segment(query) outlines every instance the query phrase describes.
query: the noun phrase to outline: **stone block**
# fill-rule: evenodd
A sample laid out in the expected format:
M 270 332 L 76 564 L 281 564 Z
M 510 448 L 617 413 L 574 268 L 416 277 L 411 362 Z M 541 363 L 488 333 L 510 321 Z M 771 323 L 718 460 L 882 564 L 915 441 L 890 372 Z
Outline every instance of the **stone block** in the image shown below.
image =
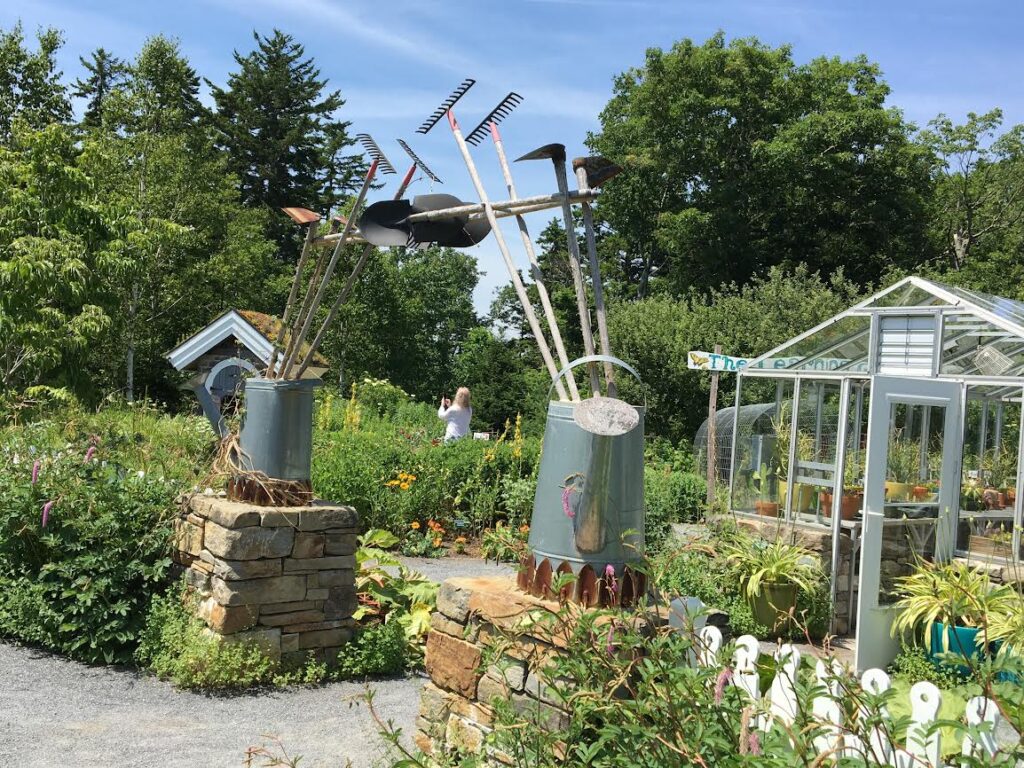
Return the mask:
M 265 626 L 284 626 L 320 622 L 324 621 L 325 617 L 323 612 L 319 610 L 306 610 L 295 612 L 269 614 L 260 616 L 259 623 Z
M 462 624 L 466 623 L 469 612 L 469 602 L 472 593 L 469 589 L 455 584 L 450 581 L 446 581 L 440 587 L 437 598 L 437 610 L 449 618 Z
M 288 528 L 264 528 L 256 526 L 237 529 L 226 528 L 211 521 L 205 526 L 204 545 L 214 556 L 227 560 L 249 560 L 285 557 L 292 551 L 295 530 Z
M 509 657 L 505 657 L 496 663 L 488 666 L 485 672 L 486 676 L 503 683 L 513 690 L 518 691 L 523 690 L 526 684 L 527 674 L 526 663 Z
M 306 596 L 308 600 L 325 601 L 329 598 L 329 588 L 322 588 L 308 589 L 307 587 Z
M 502 700 L 507 700 L 511 693 L 510 688 L 503 682 L 488 675 L 484 675 L 479 681 L 476 695 L 478 700 L 485 704 L 492 704 L 495 699 Z
M 204 574 L 211 575 L 214 573 L 214 565 L 201 559 L 192 559 L 190 564 L 192 568 Z
M 456 696 L 450 692 L 442 690 L 432 683 L 428 681 L 422 689 L 420 701 L 419 716 L 432 722 L 445 722 L 450 714 Z
M 212 592 L 217 601 L 223 605 L 250 605 L 304 600 L 307 591 L 305 580 L 302 576 L 279 576 L 267 578 L 229 582 L 218 578 L 213 579 Z
M 453 715 L 449 718 L 445 733 L 445 744 L 447 749 L 463 753 L 476 754 L 480 753 L 484 745 L 485 731 L 481 726 L 457 715 Z
M 199 516 L 226 528 L 236 529 L 260 525 L 261 515 L 261 508 L 243 503 L 231 501 L 221 497 L 200 495 L 192 496 L 190 504 L 192 510 Z
M 351 626 L 351 622 L 347 622 L 342 620 L 327 620 L 322 618 L 319 620 L 286 625 L 283 626 L 284 631 L 288 633 L 298 632 L 299 633 L 324 630 L 329 629 L 334 629 Z
M 292 551 L 291 557 L 297 559 L 303 559 L 322 558 L 325 554 L 326 537 L 324 534 L 300 532 L 296 534 Z
M 184 571 L 184 575 L 187 586 L 196 591 L 201 596 L 205 596 L 211 593 L 211 576 L 207 573 L 190 567 Z
M 223 579 L 231 581 L 262 578 L 281 575 L 282 571 L 281 558 L 257 560 L 226 560 L 216 557 L 206 549 L 200 556 L 200 561 L 207 565 L 215 575 Z
M 237 606 L 228 606 L 222 605 L 212 598 L 208 598 L 199 603 L 197 613 L 210 629 L 219 634 L 226 635 L 232 634 L 246 630 L 256 625 L 258 616 L 258 609 L 254 606 L 241 605 Z
M 202 520 L 198 525 L 186 519 L 178 518 L 174 520 L 174 545 L 177 551 L 194 557 L 199 556 L 203 548 L 203 531 Z
M 324 570 L 353 569 L 355 565 L 354 555 L 344 556 L 318 557 L 307 559 L 300 559 L 292 557 L 284 559 L 284 573 L 299 573 Z
M 300 531 L 325 531 L 329 529 L 345 529 L 353 531 L 357 528 L 359 520 L 356 510 L 352 507 L 341 505 L 310 505 L 312 506 L 300 509 L 298 527 Z
M 417 731 L 414 735 L 413 739 L 416 746 L 420 751 L 427 755 L 433 755 L 434 749 L 434 739 L 421 731 Z
M 567 713 L 556 707 L 533 698 L 525 694 L 512 694 L 511 699 L 512 706 L 519 714 L 535 723 L 540 727 L 550 731 L 563 730 L 568 727 L 569 719 Z
M 481 650 L 474 645 L 431 629 L 428 635 L 426 647 L 425 665 L 430 678 L 437 686 L 457 693 L 467 698 L 472 698 L 475 694 L 480 674 L 478 670 L 481 660 Z
M 292 508 L 285 509 L 271 508 L 265 508 L 260 510 L 260 525 L 267 528 L 276 527 L 289 527 L 297 530 L 300 517 L 300 510 Z
M 567 681 L 560 679 L 550 679 L 545 675 L 534 670 L 530 670 L 524 686 L 525 691 L 533 697 L 557 707 L 563 707 L 568 696 Z
M 355 582 L 355 575 L 353 569 L 343 569 L 339 570 L 327 570 L 318 572 L 317 577 L 319 587 L 335 587 L 352 586 Z
M 324 604 L 323 610 L 325 615 L 328 619 L 345 618 L 351 617 L 357 607 L 358 601 L 355 586 L 329 587 L 329 595 Z
M 281 638 L 282 634 L 280 628 L 250 630 L 222 637 L 223 642 L 251 645 L 256 646 L 268 656 L 274 659 L 281 659 Z
M 346 555 L 353 554 L 357 548 L 357 534 L 353 533 L 338 534 L 332 533 L 326 533 L 325 555 Z
M 281 634 L 281 649 L 282 655 L 288 653 L 297 652 L 299 649 L 298 641 L 299 635 L 296 633 Z
M 438 611 L 435 611 L 431 616 L 431 628 L 451 636 L 471 641 L 476 638 L 468 637 L 468 626 L 459 623 L 447 617 Z
M 339 628 L 321 630 L 300 633 L 298 640 L 300 649 L 305 649 L 320 648 L 330 646 L 339 646 L 348 641 L 351 637 L 352 633 L 351 629 L 344 627 Z
M 270 614 L 292 612 L 308 610 L 318 607 L 315 601 L 300 600 L 302 601 L 272 603 L 260 605 L 260 616 Z

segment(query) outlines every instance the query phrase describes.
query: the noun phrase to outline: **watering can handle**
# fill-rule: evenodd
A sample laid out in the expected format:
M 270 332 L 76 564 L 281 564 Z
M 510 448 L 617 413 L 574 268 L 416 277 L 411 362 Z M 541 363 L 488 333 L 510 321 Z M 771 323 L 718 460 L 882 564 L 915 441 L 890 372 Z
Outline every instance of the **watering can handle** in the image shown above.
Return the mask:
M 584 364 L 600 362 L 606 362 L 621 367 L 630 373 L 639 383 L 643 383 L 639 374 L 632 366 L 618 358 L 610 355 L 595 354 L 579 358 L 573 361 L 556 375 L 556 380 L 559 380 L 573 369 Z M 548 399 L 550 399 L 554 386 L 554 381 L 548 391 Z M 646 406 L 646 394 L 645 396 L 645 408 Z

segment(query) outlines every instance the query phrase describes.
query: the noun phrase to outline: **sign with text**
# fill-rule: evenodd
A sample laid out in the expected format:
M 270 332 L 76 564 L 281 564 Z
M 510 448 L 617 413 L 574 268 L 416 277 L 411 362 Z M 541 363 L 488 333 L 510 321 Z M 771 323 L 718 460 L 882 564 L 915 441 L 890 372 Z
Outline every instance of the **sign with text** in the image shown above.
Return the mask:
M 730 372 L 737 372 L 747 368 L 754 359 L 702 351 L 690 351 L 687 358 L 688 368 L 695 370 Z M 836 370 L 851 362 L 847 359 L 832 358 L 819 358 L 808 361 L 801 370 Z M 768 358 L 753 367 L 759 369 L 785 369 L 800 362 L 803 358 L 797 357 Z

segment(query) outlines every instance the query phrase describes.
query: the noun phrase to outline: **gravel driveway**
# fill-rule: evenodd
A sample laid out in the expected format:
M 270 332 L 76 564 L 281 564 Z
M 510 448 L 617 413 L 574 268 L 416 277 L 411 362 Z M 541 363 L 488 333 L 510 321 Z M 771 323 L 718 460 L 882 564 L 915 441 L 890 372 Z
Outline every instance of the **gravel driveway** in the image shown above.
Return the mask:
M 301 768 L 336 768 L 350 762 L 357 768 L 388 764 L 372 718 L 360 698 L 365 686 L 358 683 L 336 683 L 314 688 L 275 689 L 233 696 L 212 696 L 176 690 L 169 684 L 132 670 L 86 666 L 46 652 L 0 643 L 0 765 L 30 768 L 113 766 L 128 768 L 152 768 L 241 766 L 248 747 L 263 744 L 263 734 L 277 736 L 292 757 L 302 755 Z M 392 720 L 411 737 L 417 713 L 423 677 L 412 677 L 374 682 L 375 705 L 382 718 Z M 513 569 L 466 558 L 431 560 L 403 558 L 410 566 L 438 582 L 452 576 L 512 574 Z

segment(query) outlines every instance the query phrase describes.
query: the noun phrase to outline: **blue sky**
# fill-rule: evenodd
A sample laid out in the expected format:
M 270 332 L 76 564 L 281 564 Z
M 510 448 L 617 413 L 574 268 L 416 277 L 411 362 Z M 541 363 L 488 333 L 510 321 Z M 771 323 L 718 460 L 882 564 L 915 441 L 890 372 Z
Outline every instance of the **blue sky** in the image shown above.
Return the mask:
M 269 33 L 275 26 L 295 36 L 347 101 L 342 114 L 356 130 L 372 133 L 397 167 L 405 167 L 405 157 L 392 139 L 404 137 L 446 182 L 438 189 L 472 201 L 474 193 L 447 126 L 441 122 L 427 138 L 414 135 L 415 126 L 467 75 L 478 83 L 455 110 L 466 132 L 511 89 L 523 94 L 525 102 L 502 127 L 507 153 L 513 158 L 537 146 L 556 141 L 566 144 L 570 156 L 584 154 L 583 142 L 609 95 L 614 74 L 642 63 L 646 47 L 666 47 L 685 36 L 701 42 L 720 28 L 730 37 L 756 36 L 771 44 L 790 43 L 799 62 L 824 54 L 849 57 L 862 53 L 879 63 L 892 89 L 890 101 L 921 126 L 940 111 L 960 119 L 968 112 L 1003 107 L 1007 125 L 1024 121 L 1024 96 L 1019 85 L 1024 66 L 1024 6 L 1012 0 L 829 2 L 825 0 L 455 0 L 133 0 L 32 0 L 0 4 L 0 24 L 7 29 L 20 18 L 29 32 L 48 24 L 63 29 L 68 40 L 60 62 L 71 79 L 81 74 L 78 57 L 101 45 L 123 58 L 132 58 L 148 35 L 162 33 L 176 37 L 198 73 L 221 85 L 234 67 L 232 50 L 250 51 L 252 30 Z M 475 298 L 478 310 L 485 312 L 495 287 L 507 281 L 493 236 L 472 250 L 485 272 Z M 552 171 L 548 163 L 524 163 L 513 167 L 520 196 L 554 191 Z M 474 157 L 492 200 L 505 198 L 505 189 L 489 141 L 475 150 Z M 511 224 L 506 238 L 519 265 L 527 262 Z M 533 232 L 538 233 L 550 216 L 543 212 L 528 219 Z M 412 188 L 413 194 L 430 191 L 425 179 Z

